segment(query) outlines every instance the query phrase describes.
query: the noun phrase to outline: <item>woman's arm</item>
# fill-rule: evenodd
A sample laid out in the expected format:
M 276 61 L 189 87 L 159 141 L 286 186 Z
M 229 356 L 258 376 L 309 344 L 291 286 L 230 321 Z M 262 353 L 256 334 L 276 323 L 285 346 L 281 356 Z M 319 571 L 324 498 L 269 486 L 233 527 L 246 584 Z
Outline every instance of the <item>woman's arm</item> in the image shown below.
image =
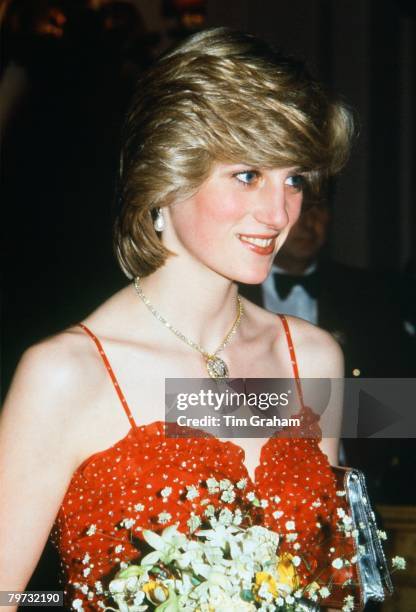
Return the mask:
M 69 421 L 73 396 L 74 371 L 67 354 L 65 343 L 58 339 L 52 339 L 28 350 L 21 360 L 5 403 L 0 423 L 0 488 L 2 492 L 2 502 L 0 506 L 0 590 L 24 590 L 39 559 L 51 529 L 60 504 L 76 464 L 76 453 L 72 450 L 71 433 L 74 429 Z

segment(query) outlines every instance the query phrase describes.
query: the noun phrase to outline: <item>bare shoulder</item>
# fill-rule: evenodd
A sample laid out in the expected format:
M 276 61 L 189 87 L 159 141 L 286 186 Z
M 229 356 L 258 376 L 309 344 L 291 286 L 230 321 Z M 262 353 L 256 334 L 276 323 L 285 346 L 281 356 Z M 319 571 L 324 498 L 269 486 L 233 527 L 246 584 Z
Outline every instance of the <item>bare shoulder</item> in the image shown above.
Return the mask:
M 105 374 L 97 365 L 98 351 L 94 351 L 91 341 L 80 328 L 71 328 L 28 348 L 21 358 L 4 405 L 3 418 L 6 427 L 34 433 L 36 429 L 36 436 L 41 442 L 42 436 L 48 443 L 65 437 L 76 438 L 76 431 L 83 417 L 82 412 L 89 404 L 89 400 Z
M 343 377 L 343 354 L 339 345 L 330 333 L 304 320 L 297 317 L 285 315 L 288 324 L 298 364 L 300 375 L 305 378 L 326 377 L 334 378 Z M 282 329 L 282 324 L 276 314 L 266 310 L 244 299 L 243 303 L 246 315 L 249 322 L 248 328 L 253 335 L 269 338 L 271 343 L 275 345 L 275 351 L 276 357 L 286 361 L 287 344 L 286 335 L 280 334 L 281 341 L 277 343 L 275 338 L 279 336 L 278 331 Z
M 79 327 L 72 327 L 56 335 L 50 337 L 28 348 L 23 355 L 17 368 L 12 387 L 21 389 L 36 390 L 46 395 L 59 394 L 62 400 L 73 393 L 77 393 L 82 380 L 88 380 L 96 369 L 97 357 L 93 349 L 91 341 Z
M 310 378 L 320 377 L 339 378 L 344 376 L 344 362 L 342 349 L 330 333 L 317 326 L 297 317 L 291 316 L 286 316 L 295 351 L 301 377 Z

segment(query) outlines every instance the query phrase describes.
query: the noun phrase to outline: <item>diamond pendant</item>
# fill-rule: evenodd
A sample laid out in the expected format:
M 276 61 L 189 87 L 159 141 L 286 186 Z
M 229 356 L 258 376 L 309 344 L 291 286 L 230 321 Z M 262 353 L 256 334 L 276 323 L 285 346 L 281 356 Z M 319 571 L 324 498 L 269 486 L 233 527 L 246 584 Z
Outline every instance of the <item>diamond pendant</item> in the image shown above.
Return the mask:
M 221 378 L 225 378 L 229 376 L 229 372 L 228 368 L 226 364 L 222 359 L 215 355 L 211 355 L 206 358 L 206 364 L 208 373 L 210 377 L 214 379 Z

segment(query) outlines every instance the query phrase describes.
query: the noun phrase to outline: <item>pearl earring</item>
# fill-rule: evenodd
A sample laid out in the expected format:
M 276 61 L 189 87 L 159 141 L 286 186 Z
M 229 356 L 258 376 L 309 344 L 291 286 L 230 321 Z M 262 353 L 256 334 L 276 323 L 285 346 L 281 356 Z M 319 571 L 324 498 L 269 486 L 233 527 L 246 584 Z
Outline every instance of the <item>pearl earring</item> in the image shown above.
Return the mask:
M 162 212 L 160 208 L 157 209 L 155 209 L 156 213 L 156 215 L 154 221 L 154 229 L 158 232 L 162 232 L 165 228 L 165 220 Z

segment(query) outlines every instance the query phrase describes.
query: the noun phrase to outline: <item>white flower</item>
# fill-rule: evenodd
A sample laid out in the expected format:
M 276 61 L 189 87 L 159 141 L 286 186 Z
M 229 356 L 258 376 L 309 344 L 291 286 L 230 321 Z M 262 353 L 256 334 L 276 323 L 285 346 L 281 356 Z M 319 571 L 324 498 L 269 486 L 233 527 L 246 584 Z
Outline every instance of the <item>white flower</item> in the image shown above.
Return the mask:
M 387 540 L 387 535 L 385 531 L 381 530 L 378 529 L 377 532 L 378 535 L 381 540 Z
M 94 587 L 95 585 L 96 592 L 98 595 L 102 594 L 103 590 L 102 583 L 100 581 L 96 581 Z
M 199 497 L 199 492 L 196 486 L 194 485 L 190 485 L 186 487 L 187 489 L 187 491 L 186 498 L 191 501 L 196 498 Z
M 135 594 L 134 601 L 134 605 L 141 605 L 145 597 L 145 593 L 143 591 L 139 591 Z
M 296 567 L 298 567 L 299 566 L 301 562 L 301 558 L 300 557 L 296 555 L 297 556 L 293 556 L 292 560 L 292 564 Z
M 91 524 L 88 529 L 86 533 L 87 536 L 91 536 L 95 534 L 97 529 L 95 524 Z M 77 601 L 76 599 L 75 601 Z
M 403 557 L 397 556 L 396 556 L 392 558 L 392 567 L 395 569 L 401 570 L 405 570 L 406 568 L 406 561 Z
M 290 521 L 286 521 L 285 526 L 288 531 L 295 530 L 295 522 L 291 520 Z
M 220 479 L 219 486 L 221 490 L 224 490 L 231 489 L 234 487 L 229 479 L 222 479 L 221 481 Z
M 233 521 L 233 514 L 228 508 L 224 508 L 220 513 L 218 519 L 220 524 L 225 526 L 230 525 Z
M 235 525 L 240 525 L 242 521 L 242 513 L 240 508 L 237 508 L 234 513 L 234 517 L 232 523 Z
M 293 549 L 295 550 L 299 550 L 301 547 L 301 545 L 297 542 L 293 545 Z
M 296 533 L 288 533 L 290 534 L 286 534 L 286 541 L 289 542 L 293 542 L 297 540 L 298 534 Z
M 294 597 L 291 595 L 287 595 L 285 599 L 285 602 L 290 605 L 294 603 L 295 601 Z
M 158 523 L 163 525 L 164 524 L 168 523 L 172 518 L 172 516 L 170 513 L 166 512 L 160 512 L 158 515 Z
M 87 553 L 86 553 L 82 561 L 82 562 L 84 565 L 88 563 L 90 560 L 90 555 Z
M 187 522 L 187 526 L 188 526 L 190 531 L 193 532 L 201 525 L 201 521 L 199 517 L 193 513 L 192 513 L 190 517 Z
M 330 596 L 330 592 L 328 588 L 324 586 L 325 587 L 320 588 L 319 593 L 320 594 L 322 598 L 326 598 Z
M 268 583 L 267 582 L 263 582 L 260 587 L 258 591 L 258 596 L 263 599 L 264 599 L 269 602 L 271 602 L 273 597 L 272 598 L 272 593 L 270 592 Z
M 262 499 L 261 498 L 260 503 L 261 508 L 267 508 L 269 504 L 268 500 L 264 499 Z
M 127 529 L 131 529 L 135 523 L 136 522 L 135 519 L 131 518 L 126 518 L 122 520 L 120 524 Z
M 352 519 L 349 515 L 345 515 L 342 519 L 344 525 L 348 528 L 352 523 Z
M 249 502 L 250 500 L 251 502 L 255 500 L 256 498 L 255 493 L 252 491 L 246 494 L 248 495 L 246 496 Z
M 332 561 L 332 567 L 334 567 L 336 569 L 340 569 L 342 568 L 344 564 L 342 559 L 341 558 L 337 558 Z
M 342 497 L 346 495 L 346 491 L 344 490 L 338 490 L 337 492 L 336 490 L 336 495 L 340 497 Z
M 160 560 L 165 564 L 170 564 L 172 560 L 180 558 L 183 555 L 179 548 L 183 548 L 186 544 L 187 540 L 186 536 L 177 530 L 177 524 L 166 527 L 160 535 L 150 530 L 143 530 L 143 536 L 145 540 L 154 550 L 141 559 L 141 565 L 153 565 Z
M 221 500 L 225 502 L 226 503 L 231 503 L 234 501 L 235 497 L 236 496 L 234 491 L 230 489 L 231 490 L 225 490 L 221 495 Z
M 124 591 L 125 584 L 125 580 L 121 579 L 115 579 L 110 582 L 109 587 L 110 592 L 113 594 L 123 593 Z
M 204 512 L 205 516 L 210 517 L 214 516 L 215 512 L 215 507 L 211 504 L 209 505 L 208 505 Z
M 214 478 L 208 478 L 206 481 L 209 493 L 213 494 L 219 491 L 219 485 L 218 481 Z
M 169 496 L 172 492 L 172 488 L 168 486 L 162 489 L 161 492 L 160 491 L 162 497 L 165 498 L 169 497 Z
M 317 500 L 312 503 L 312 507 L 317 508 L 321 506 L 321 501 Z
M 337 508 L 337 513 L 338 517 L 343 518 L 345 515 L 345 510 L 341 508 Z
M 117 545 L 114 550 L 115 550 L 116 555 L 117 554 L 121 553 L 124 549 L 124 546 L 120 544 L 121 545 Z
M 72 607 L 80 612 L 82 612 L 83 608 L 82 606 L 83 602 L 80 598 L 73 600 L 72 605 Z
M 273 497 L 274 504 L 275 502 L 276 504 L 280 503 L 281 499 L 280 497 L 276 495 L 276 496 Z
M 352 612 L 354 609 L 354 600 L 353 596 L 349 595 L 344 598 L 344 604 L 345 604 L 342 609 L 342 612 Z
M 237 482 L 236 485 L 238 489 L 242 490 L 246 487 L 247 483 L 247 478 L 243 478 Z
M 84 568 L 83 572 L 83 576 L 86 577 L 90 574 L 91 570 L 91 568 L 89 567 L 85 568 Z
M 283 598 L 279 596 L 276 600 L 276 604 L 279 606 L 283 606 L 285 602 Z
M 278 519 L 282 517 L 284 513 L 282 512 L 284 511 L 274 511 L 272 514 L 273 518 Z
M 143 504 L 139 503 L 135 505 L 134 504 L 134 509 L 138 512 L 140 512 L 144 510 L 145 506 Z
M 81 586 L 80 589 L 83 594 L 86 595 L 88 594 L 89 589 L 87 584 L 85 584 Z

